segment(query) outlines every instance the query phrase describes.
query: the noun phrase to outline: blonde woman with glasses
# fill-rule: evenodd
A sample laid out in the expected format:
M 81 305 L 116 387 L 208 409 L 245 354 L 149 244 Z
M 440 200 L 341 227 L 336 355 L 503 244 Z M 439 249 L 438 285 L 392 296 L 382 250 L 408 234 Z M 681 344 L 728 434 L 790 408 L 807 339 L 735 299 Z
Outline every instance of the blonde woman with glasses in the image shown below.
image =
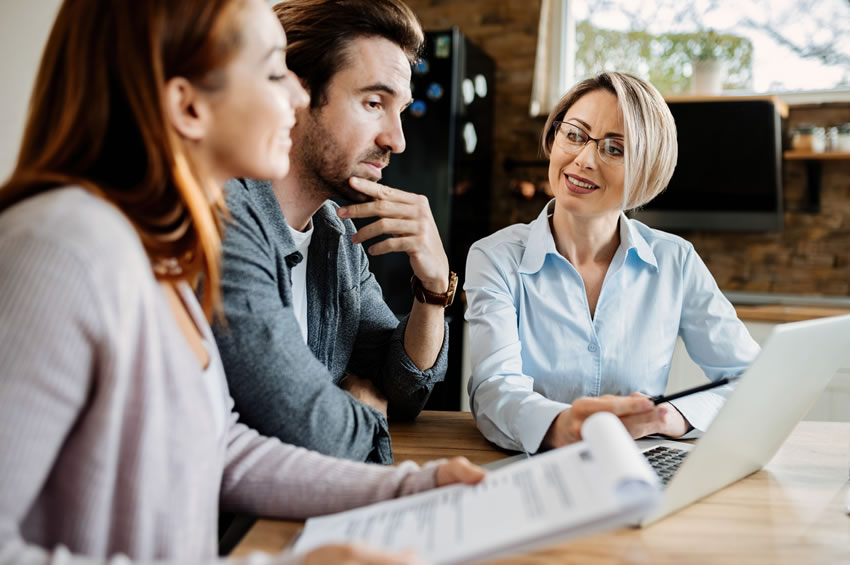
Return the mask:
M 555 196 L 532 223 L 510 226 L 474 244 L 469 253 L 466 284 L 473 370 L 469 386 L 472 407 L 479 429 L 490 440 L 503 447 L 531 453 L 579 441 L 582 421 L 597 410 L 616 413 L 635 439 L 655 433 L 672 437 L 693 436 L 706 429 L 724 402 L 729 390 L 719 388 L 655 406 L 649 397 L 664 394 L 676 339 L 682 337 L 691 357 L 712 381 L 743 372 L 760 351 L 691 244 L 679 237 L 655 230 L 627 217 L 623 212 L 644 205 L 662 191 L 672 176 L 677 157 L 676 125 L 660 93 L 649 83 L 624 73 L 608 72 L 583 81 L 566 94 L 549 115 L 542 138 L 543 150 L 549 158 L 549 180 Z

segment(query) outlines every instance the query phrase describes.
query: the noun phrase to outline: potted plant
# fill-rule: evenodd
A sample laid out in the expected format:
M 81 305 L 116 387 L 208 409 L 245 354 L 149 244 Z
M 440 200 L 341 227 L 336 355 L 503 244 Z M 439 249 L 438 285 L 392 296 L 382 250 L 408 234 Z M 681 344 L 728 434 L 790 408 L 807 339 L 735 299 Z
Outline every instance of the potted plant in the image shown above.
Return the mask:
M 724 69 L 723 62 L 720 58 L 722 36 L 713 30 L 709 29 L 696 33 L 693 52 L 693 59 L 692 90 L 697 94 L 717 95 L 721 93 L 724 76 Z

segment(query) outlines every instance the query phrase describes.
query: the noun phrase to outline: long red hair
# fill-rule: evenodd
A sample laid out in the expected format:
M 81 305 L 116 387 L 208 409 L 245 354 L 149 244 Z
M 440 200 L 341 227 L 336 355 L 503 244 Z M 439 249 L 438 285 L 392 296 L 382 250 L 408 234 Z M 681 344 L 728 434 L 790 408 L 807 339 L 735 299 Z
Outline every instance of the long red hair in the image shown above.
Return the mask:
M 116 205 L 132 221 L 153 264 L 169 264 L 178 268 L 156 274 L 160 279 L 182 279 L 203 284 L 202 303 L 208 318 L 220 309 L 220 273 L 221 213 L 225 212 L 221 190 L 192 161 L 184 143 L 166 117 L 162 101 L 163 87 L 168 80 L 179 75 L 204 88 L 217 89 L 224 83 L 220 72 L 241 45 L 237 13 L 241 0 L 64 0 L 48 39 L 32 93 L 25 130 L 15 170 L 0 191 L 0 211 L 29 196 L 61 186 L 81 185 Z

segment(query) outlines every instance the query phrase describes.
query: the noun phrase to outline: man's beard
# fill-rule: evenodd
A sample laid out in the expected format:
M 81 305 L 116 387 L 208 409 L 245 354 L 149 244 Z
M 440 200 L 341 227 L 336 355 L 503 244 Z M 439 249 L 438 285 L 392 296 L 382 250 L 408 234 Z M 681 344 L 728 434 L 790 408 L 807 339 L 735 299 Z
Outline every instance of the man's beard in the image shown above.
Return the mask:
M 354 168 L 361 162 L 389 163 L 389 152 L 376 147 L 351 162 L 336 142 L 334 132 L 324 125 L 320 116 L 321 110 L 308 110 L 301 126 L 304 133 L 301 138 L 293 143 L 292 152 L 302 165 L 301 170 L 305 178 L 298 180 L 329 199 L 339 198 L 356 203 L 370 201 L 370 197 L 352 188 L 348 180 L 355 175 Z M 380 180 L 359 175 L 374 181 Z

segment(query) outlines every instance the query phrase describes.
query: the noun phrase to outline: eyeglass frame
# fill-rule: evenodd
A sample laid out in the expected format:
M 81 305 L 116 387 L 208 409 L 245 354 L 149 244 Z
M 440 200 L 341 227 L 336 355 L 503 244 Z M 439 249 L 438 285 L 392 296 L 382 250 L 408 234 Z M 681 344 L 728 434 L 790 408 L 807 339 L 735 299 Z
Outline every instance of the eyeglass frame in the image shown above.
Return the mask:
M 596 152 L 600 159 L 607 164 L 618 166 L 623 165 L 625 160 L 625 145 L 623 142 L 623 158 L 620 160 L 610 160 L 610 156 L 606 156 L 600 151 L 601 147 L 599 142 L 606 140 L 615 140 L 619 138 L 612 136 L 607 136 L 600 138 L 595 138 L 591 136 L 581 127 L 572 123 L 560 120 L 554 120 L 552 123 L 554 127 L 553 141 L 557 142 L 557 138 L 560 132 L 561 126 L 565 125 L 573 127 L 582 132 L 587 138 L 583 145 L 579 146 L 572 143 L 571 146 L 577 149 L 576 154 L 580 153 L 590 141 L 596 142 Z M 568 140 L 565 139 L 566 143 L 571 144 Z

